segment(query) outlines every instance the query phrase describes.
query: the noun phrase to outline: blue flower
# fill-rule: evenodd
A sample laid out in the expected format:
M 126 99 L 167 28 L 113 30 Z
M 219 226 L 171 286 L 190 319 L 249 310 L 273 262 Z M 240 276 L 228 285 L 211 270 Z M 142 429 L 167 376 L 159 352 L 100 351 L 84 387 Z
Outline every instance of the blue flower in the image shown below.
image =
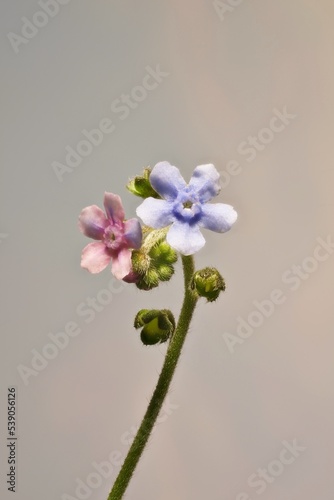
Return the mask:
M 200 229 L 204 228 L 221 233 L 228 231 L 237 219 L 237 214 L 232 206 L 220 203 L 212 204 L 207 202 L 220 193 L 219 173 L 212 164 L 202 165 L 195 168 L 189 184 L 185 182 L 178 168 L 166 162 L 159 162 L 153 169 L 150 176 L 150 181 L 153 188 L 163 199 L 147 198 L 137 209 L 137 214 L 145 224 L 156 229 L 170 226 L 167 235 L 167 241 L 170 246 L 184 255 L 191 255 L 200 250 L 206 243 Z

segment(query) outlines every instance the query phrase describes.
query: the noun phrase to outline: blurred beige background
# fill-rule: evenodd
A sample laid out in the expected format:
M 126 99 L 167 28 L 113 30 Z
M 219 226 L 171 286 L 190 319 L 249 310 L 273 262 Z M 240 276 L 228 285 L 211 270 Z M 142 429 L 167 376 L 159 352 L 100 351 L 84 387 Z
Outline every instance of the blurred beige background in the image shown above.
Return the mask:
M 133 316 L 142 307 L 169 307 L 178 313 L 182 296 L 181 268 L 170 283 L 149 294 L 112 281 L 109 270 L 93 277 L 80 268 L 80 253 L 87 241 L 77 230 L 77 216 L 87 204 L 102 204 L 104 190 L 121 194 L 129 217 L 134 215 L 138 201 L 125 190 L 125 182 L 144 167 L 165 159 L 180 167 L 188 179 L 197 164 L 213 162 L 221 173 L 225 186 L 218 200 L 235 205 L 240 220 L 227 235 L 206 234 L 208 244 L 196 257 L 197 266 L 214 265 L 220 269 L 229 285 L 226 294 L 214 305 L 199 304 L 166 407 L 125 498 L 132 500 L 254 500 L 308 500 L 333 498 L 334 413 L 333 248 L 318 251 L 318 239 L 334 239 L 333 188 L 334 35 L 333 28 L 334 5 L 330 0 L 207 2 L 197 0 L 158 2 L 65 0 L 42 9 L 36 0 L 3 2 L 0 16 L 2 72 L 0 237 L 2 350 L 1 354 L 1 499 L 14 497 L 6 488 L 6 386 L 18 386 L 18 500 L 106 499 L 119 465 L 97 473 L 98 464 L 125 456 L 132 430 L 140 421 L 160 371 L 166 347 L 144 348 L 132 326 Z M 81 130 L 92 131 L 107 117 L 114 128 L 79 163 L 56 177 L 55 162 L 65 164 L 66 147 L 74 148 L 85 138 Z M 23 379 L 17 367 L 32 367 L 33 353 L 42 352 L 53 334 L 63 331 L 73 321 L 79 330 L 64 349 L 52 352 L 46 366 Z M 267 300 L 276 289 L 281 290 L 281 301 L 267 318 L 256 313 L 254 302 Z M 156 89 L 138 90 L 148 72 L 158 68 L 165 76 L 156 76 Z M 237 324 L 249 318 L 260 326 L 247 328 L 246 339 L 237 335 Z M 297 443 L 301 450 L 282 462 L 285 443 Z M 136 97 L 120 111 L 121 95 L 133 93 Z M 272 119 L 285 110 L 291 118 Z M 97 296 L 96 311 L 86 304 Z M 22 17 L 43 26 L 34 29 Z

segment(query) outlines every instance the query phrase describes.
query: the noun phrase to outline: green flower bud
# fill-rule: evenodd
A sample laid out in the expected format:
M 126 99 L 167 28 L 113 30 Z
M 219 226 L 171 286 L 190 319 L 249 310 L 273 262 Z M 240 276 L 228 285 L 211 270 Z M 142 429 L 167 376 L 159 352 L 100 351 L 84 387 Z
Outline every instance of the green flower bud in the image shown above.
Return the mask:
M 177 255 L 176 251 L 172 249 L 168 243 L 164 240 L 163 240 L 158 243 L 152 247 L 150 253 L 151 257 L 158 260 L 159 262 L 167 264 L 172 264 L 176 263 L 177 259 Z
M 168 310 L 149 310 L 143 309 L 137 313 L 134 323 L 134 327 L 137 329 L 142 328 L 141 335 L 141 339 L 144 345 L 154 345 L 154 344 L 166 342 L 173 333 L 175 329 L 175 320 L 173 314 Z
M 174 273 L 174 265 L 177 260 L 177 254 L 164 239 L 165 234 L 160 231 L 151 231 L 146 238 L 141 249 L 132 251 L 132 265 L 134 273 L 138 276 L 136 283 L 137 287 L 142 290 L 150 290 L 158 286 L 160 282 L 165 282 L 170 280 Z
M 192 279 L 191 286 L 192 290 L 196 291 L 199 297 L 203 297 L 207 299 L 208 302 L 212 302 L 217 299 L 221 291 L 225 291 L 226 287 L 225 282 L 223 278 L 217 269 L 208 267 L 196 272 Z
M 126 187 L 129 191 L 137 196 L 144 198 L 152 197 L 155 198 L 160 198 L 159 194 L 155 191 L 151 185 L 149 178 L 150 178 L 151 170 L 150 168 L 145 168 L 142 176 L 137 176 L 130 180 Z

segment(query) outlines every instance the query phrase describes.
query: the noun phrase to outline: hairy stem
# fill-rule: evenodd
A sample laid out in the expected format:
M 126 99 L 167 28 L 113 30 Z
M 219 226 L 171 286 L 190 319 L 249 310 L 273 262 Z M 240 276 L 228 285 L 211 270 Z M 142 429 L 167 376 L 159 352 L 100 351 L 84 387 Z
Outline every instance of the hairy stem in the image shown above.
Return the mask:
M 198 299 L 191 289 L 190 284 L 194 271 L 194 261 L 192 256 L 182 256 L 184 276 L 185 294 L 182 308 L 176 329 L 170 341 L 160 376 L 152 397 L 142 422 L 112 489 L 107 500 L 121 500 L 149 438 L 166 396 L 177 365 L 196 305 Z

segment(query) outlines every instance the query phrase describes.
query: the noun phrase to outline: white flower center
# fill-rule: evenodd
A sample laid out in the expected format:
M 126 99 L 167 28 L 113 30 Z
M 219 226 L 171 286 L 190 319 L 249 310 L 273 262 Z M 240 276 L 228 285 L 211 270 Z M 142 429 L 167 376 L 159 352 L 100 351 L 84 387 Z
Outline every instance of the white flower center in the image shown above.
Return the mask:
M 116 226 L 112 226 L 110 225 L 105 229 L 103 239 L 104 244 L 105 243 L 106 247 L 111 249 L 114 250 L 119 249 L 122 244 L 122 240 L 123 234 L 121 230 Z

